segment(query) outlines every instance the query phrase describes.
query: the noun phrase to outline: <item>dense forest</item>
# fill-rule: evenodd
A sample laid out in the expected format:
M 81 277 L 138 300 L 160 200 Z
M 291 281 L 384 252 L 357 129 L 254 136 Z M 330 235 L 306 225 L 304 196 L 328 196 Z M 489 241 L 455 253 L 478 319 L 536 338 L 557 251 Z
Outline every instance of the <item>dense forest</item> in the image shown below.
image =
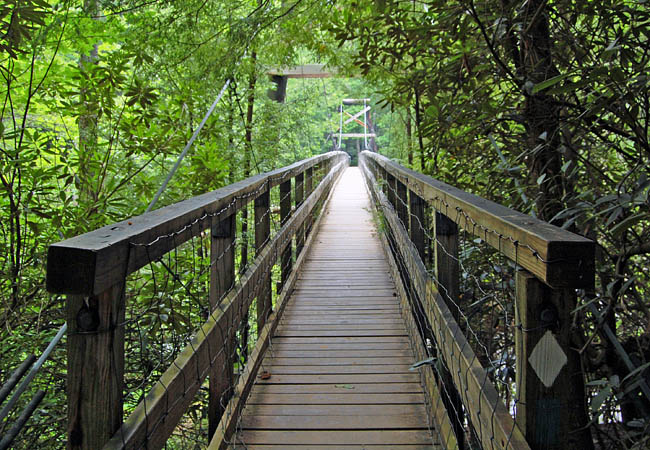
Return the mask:
M 591 392 L 590 411 L 592 434 L 602 448 L 646 448 L 650 443 L 650 400 L 639 389 L 640 383 L 650 382 L 650 92 L 650 8 L 645 0 L 474 1 L 312 0 L 263 1 L 179 0 L 8 0 L 0 6 L 0 284 L 0 381 L 4 382 L 30 353 L 40 354 L 65 321 L 65 297 L 48 294 L 44 282 L 47 249 L 50 244 L 144 212 L 218 94 L 224 94 L 155 207 L 164 206 L 334 148 L 330 133 L 338 128 L 340 99 L 370 97 L 379 152 L 413 169 L 597 241 L 595 290 L 579 291 L 579 305 L 575 312 L 575 347 L 580 350 L 585 381 Z M 65 345 L 59 345 L 29 389 L 46 389 L 47 395 L 21 435 L 21 447 L 59 448 L 65 440 Z M 266 93 L 275 87 L 266 73 L 272 68 L 293 66 L 320 62 L 338 71 L 336 79 L 290 80 L 285 103 L 274 102 Z M 10 427 L 19 410 L 0 423 L 0 433 Z M 631 371 L 621 357 L 621 346 L 637 368 Z

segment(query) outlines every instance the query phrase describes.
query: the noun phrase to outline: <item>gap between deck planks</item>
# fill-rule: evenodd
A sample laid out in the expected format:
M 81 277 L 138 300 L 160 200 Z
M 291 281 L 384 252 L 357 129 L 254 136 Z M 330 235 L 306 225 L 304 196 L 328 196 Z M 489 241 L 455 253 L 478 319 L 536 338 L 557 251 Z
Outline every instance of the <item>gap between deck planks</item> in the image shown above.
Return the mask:
M 399 301 L 370 211 L 368 196 L 358 168 L 349 168 L 337 186 L 297 283 L 264 360 L 262 370 L 271 373 L 270 379 L 257 379 L 242 416 L 236 442 L 246 449 L 395 448 L 413 449 L 437 448 L 428 425 L 424 396 L 418 373 L 408 370 L 414 359 L 399 308 Z

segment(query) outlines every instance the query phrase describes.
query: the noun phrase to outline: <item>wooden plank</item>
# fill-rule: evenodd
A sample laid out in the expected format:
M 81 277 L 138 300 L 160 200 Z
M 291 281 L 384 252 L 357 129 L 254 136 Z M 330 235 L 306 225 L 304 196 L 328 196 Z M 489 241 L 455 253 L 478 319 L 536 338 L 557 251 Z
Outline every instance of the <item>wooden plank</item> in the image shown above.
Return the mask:
M 289 337 L 276 336 L 272 339 L 274 343 L 297 344 L 311 344 L 315 343 L 322 344 L 334 344 L 357 343 L 394 343 L 394 342 L 409 343 L 408 338 L 404 336 L 379 336 L 370 338 L 364 337 L 351 337 L 347 336 L 341 337 Z
M 262 385 L 267 384 L 285 384 L 289 383 L 298 384 L 348 384 L 371 383 L 409 383 L 416 382 L 420 379 L 417 373 L 413 372 L 411 373 L 389 374 L 370 374 L 366 375 L 352 374 L 316 374 L 294 375 L 277 375 L 265 380 L 257 380 L 258 384 Z
M 348 357 L 325 358 L 289 358 L 267 357 L 266 360 L 268 365 L 282 365 L 286 366 L 290 365 L 305 366 L 330 366 L 328 365 L 338 366 L 353 367 L 359 365 L 377 365 L 386 363 L 381 358 L 371 357 L 347 358 Z M 401 365 L 408 365 L 414 362 L 412 358 L 402 357 L 395 357 L 390 359 L 390 364 Z
M 333 318 L 353 318 L 376 319 L 388 318 L 397 319 L 401 318 L 398 308 L 391 305 L 377 310 L 354 310 L 340 310 L 320 309 L 314 310 L 302 309 L 299 307 L 293 307 L 291 310 L 291 314 L 293 318 L 319 319 L 326 320 Z
M 350 330 L 346 331 L 334 330 L 295 330 L 282 328 L 277 331 L 278 335 L 290 337 L 324 337 L 357 336 L 379 337 L 380 336 L 399 336 L 406 335 L 406 331 L 402 331 L 370 330 Z
M 54 293 L 85 295 L 96 295 L 119 283 L 129 274 L 153 261 L 210 226 L 212 215 L 219 215 L 219 219 L 224 219 L 254 197 L 259 189 L 266 184 L 270 188 L 280 183 L 285 176 L 301 172 L 318 163 L 329 160 L 339 162 L 349 159 L 344 152 L 332 152 L 307 159 L 287 167 L 252 177 L 225 187 L 154 211 L 103 227 L 97 230 L 51 245 L 48 250 L 47 267 L 47 290 Z
M 348 416 L 360 415 L 369 416 L 390 416 L 399 415 L 422 416 L 427 413 L 423 404 L 373 405 L 272 405 L 251 404 L 246 407 L 244 414 L 250 416 L 300 416 L 304 415 Z M 417 429 L 419 424 L 415 424 Z
M 426 424 L 419 417 L 406 415 L 380 415 L 376 416 L 358 415 L 354 416 L 334 415 L 327 415 L 317 411 L 315 415 L 286 416 L 282 415 L 271 416 L 267 415 L 243 415 L 240 426 L 247 431 L 254 429 L 293 430 L 328 430 L 332 429 L 341 430 L 351 429 L 358 430 L 419 429 L 426 429 Z
M 283 384 L 273 385 L 257 386 L 253 388 L 253 392 L 261 391 L 266 394 L 341 394 L 346 395 L 370 393 L 413 393 L 418 394 L 422 392 L 422 386 L 418 383 L 371 383 L 367 384 L 321 384 L 299 385 L 293 384 L 281 385 Z M 306 405 L 299 405 L 305 408 Z M 247 408 L 252 406 L 249 404 Z
M 279 375 L 325 375 L 348 374 L 381 374 L 410 373 L 409 369 L 414 360 L 410 360 L 406 363 L 402 362 L 402 365 L 393 364 L 392 360 L 385 361 L 384 364 L 374 364 L 366 365 L 362 364 L 354 365 L 303 365 L 299 364 L 289 365 L 272 365 L 274 361 L 268 360 L 265 363 L 265 370 L 272 374 Z
M 284 348 L 284 349 L 274 346 L 268 351 L 268 356 L 276 361 L 282 358 L 295 359 L 310 358 L 317 358 L 321 359 L 338 358 L 403 358 L 409 349 L 407 346 L 401 345 L 397 349 L 389 350 L 383 348 L 379 350 L 368 349 L 358 350 L 313 350 L 303 351 Z M 389 362 L 395 363 L 394 359 Z
M 272 349 L 275 352 L 285 352 L 290 353 L 308 351 L 312 352 L 327 351 L 384 351 L 389 352 L 393 350 L 408 350 L 411 345 L 407 342 L 372 342 L 350 343 L 293 343 L 289 344 L 285 343 L 280 343 L 274 337 Z M 285 308 L 285 314 L 289 313 Z
M 362 291 L 339 289 L 334 287 L 330 289 L 304 288 L 295 290 L 295 296 L 298 300 L 302 297 L 311 297 L 316 296 L 319 298 L 339 298 L 343 293 L 346 298 L 361 297 L 394 297 L 395 291 L 394 289 L 369 289 Z
M 332 446 L 326 445 L 314 445 L 306 444 L 292 445 L 288 444 L 276 445 L 268 445 L 263 444 L 259 445 L 251 445 L 235 446 L 234 450 L 284 450 L 288 449 L 311 450 L 332 450 Z M 436 446 L 432 447 L 431 444 L 421 445 L 392 445 L 388 446 L 384 445 L 369 445 L 364 444 L 360 445 L 337 445 L 336 449 L 347 450 L 430 450 L 433 448 L 439 448 Z
M 238 437 L 240 441 L 252 444 L 263 444 L 270 443 L 284 445 L 311 444 L 315 442 L 326 442 L 335 446 L 350 444 L 357 445 L 380 444 L 386 446 L 404 444 L 432 445 L 432 439 L 427 430 L 417 430 L 409 431 L 401 430 L 351 431 L 264 431 L 260 430 L 250 431 L 246 430 L 241 432 Z
M 376 394 L 372 393 L 352 394 L 269 394 L 257 392 L 251 394 L 248 404 L 283 404 L 288 405 L 292 404 L 297 405 L 342 405 L 349 404 L 356 405 L 399 404 L 424 404 L 424 397 L 421 392 L 416 394 L 410 393 L 384 393 Z
M 442 213 L 447 213 L 448 217 L 469 232 L 474 234 L 534 274 L 550 286 L 557 287 L 590 288 L 594 284 L 595 252 L 595 242 L 551 225 L 530 216 L 460 190 L 444 183 L 401 166 L 376 153 L 365 151 L 359 157 L 367 164 L 375 164 L 397 178 Z
M 291 307 L 292 311 L 302 314 L 310 314 L 319 312 L 323 314 L 345 313 L 348 314 L 367 314 L 369 311 L 376 314 L 389 313 L 393 314 L 400 311 L 396 304 L 390 303 L 381 303 L 383 304 L 374 303 L 370 304 L 357 302 L 353 304 L 346 304 L 346 303 L 338 305 L 327 304 L 327 308 L 325 309 L 318 305 L 310 304 L 299 305 Z

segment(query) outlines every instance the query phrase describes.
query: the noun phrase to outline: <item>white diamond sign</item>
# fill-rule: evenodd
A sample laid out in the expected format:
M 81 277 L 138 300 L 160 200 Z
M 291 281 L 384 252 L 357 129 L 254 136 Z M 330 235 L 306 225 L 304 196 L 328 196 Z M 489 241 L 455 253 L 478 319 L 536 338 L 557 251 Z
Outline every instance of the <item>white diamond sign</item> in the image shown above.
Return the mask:
M 529 357 L 529 361 L 532 367 L 542 382 L 547 388 L 551 387 L 562 368 L 567 362 L 567 357 L 558 343 L 551 331 L 547 331 L 538 343 Z

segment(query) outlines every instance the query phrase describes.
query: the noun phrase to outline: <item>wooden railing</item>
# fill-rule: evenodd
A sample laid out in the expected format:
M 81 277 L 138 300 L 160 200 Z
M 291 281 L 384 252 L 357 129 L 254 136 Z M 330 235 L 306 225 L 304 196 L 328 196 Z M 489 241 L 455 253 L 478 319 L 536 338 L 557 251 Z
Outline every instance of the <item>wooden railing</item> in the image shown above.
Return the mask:
M 350 161 L 344 152 L 330 152 L 225 187 L 221 189 L 54 244 L 49 248 L 47 266 L 47 287 L 50 292 L 67 294 L 68 348 L 67 374 L 68 416 L 68 448 L 162 448 L 206 378 L 210 376 L 209 434 L 216 431 L 213 446 L 222 447 L 234 430 L 234 421 L 252 381 L 250 376 L 275 326 L 277 311 L 271 312 L 271 275 L 274 265 L 281 261 L 281 279 L 275 308 L 281 308 L 294 283 L 292 240 L 296 246 L 296 267 L 301 261 L 301 251 L 313 223 L 315 210 L 326 198 L 334 182 Z M 128 275 L 150 264 L 187 241 L 199 235 L 206 229 L 211 229 L 210 259 L 209 317 L 190 342 L 124 422 L 123 403 L 125 353 L 125 284 Z M 240 323 L 247 320 L 253 299 L 257 299 L 258 345 L 249 357 L 248 373 L 234 380 L 229 348 Z M 255 259 L 236 280 L 235 268 L 236 214 L 250 203 L 254 201 L 255 227 Z M 270 235 L 270 191 L 279 185 L 281 226 L 274 236 Z M 294 206 L 290 199 L 294 179 Z
M 572 344 L 572 313 L 576 303 L 576 288 L 590 288 L 594 282 L 594 242 L 526 215 L 499 205 L 403 167 L 378 154 L 365 151 L 360 156 L 360 164 L 374 203 L 385 220 L 387 232 L 382 235 L 402 297 L 411 300 L 403 305 L 415 313 L 408 328 L 413 338 L 425 341 L 416 346 L 417 357 L 424 359 L 433 354 L 424 347 L 427 339 L 433 340 L 433 353 L 443 364 L 434 364 L 436 370 L 422 370 L 422 379 L 431 402 L 430 415 L 445 448 L 462 448 L 467 439 L 466 420 L 473 426 L 475 438 L 484 449 L 577 449 L 590 440 L 587 424 L 585 394 L 579 355 Z M 515 267 L 515 317 L 513 327 L 516 358 L 516 400 L 507 404 L 500 398 L 487 369 L 466 336 L 470 321 L 461 320 L 464 305 L 460 291 L 459 226 L 464 233 L 481 240 L 512 261 Z

